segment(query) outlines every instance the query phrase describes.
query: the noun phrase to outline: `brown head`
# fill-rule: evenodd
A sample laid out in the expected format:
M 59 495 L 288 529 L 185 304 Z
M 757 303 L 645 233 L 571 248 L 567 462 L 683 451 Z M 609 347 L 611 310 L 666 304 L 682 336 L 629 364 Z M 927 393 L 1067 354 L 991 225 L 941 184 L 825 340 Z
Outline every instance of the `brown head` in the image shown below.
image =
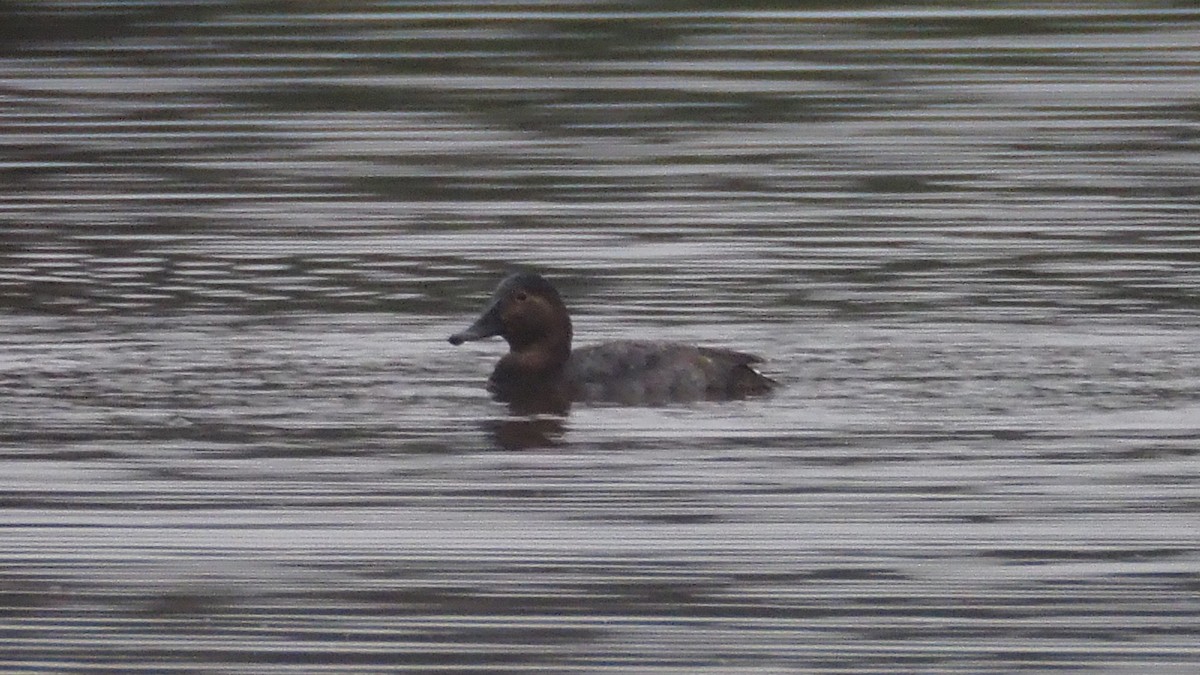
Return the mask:
M 465 330 L 450 336 L 449 343 L 456 345 L 493 336 L 503 336 L 510 348 L 510 353 L 504 357 L 509 366 L 527 372 L 543 372 L 561 367 L 570 355 L 572 330 L 569 314 L 556 289 L 540 275 L 529 273 L 518 273 L 509 276 L 499 284 L 489 305 L 475 322 Z

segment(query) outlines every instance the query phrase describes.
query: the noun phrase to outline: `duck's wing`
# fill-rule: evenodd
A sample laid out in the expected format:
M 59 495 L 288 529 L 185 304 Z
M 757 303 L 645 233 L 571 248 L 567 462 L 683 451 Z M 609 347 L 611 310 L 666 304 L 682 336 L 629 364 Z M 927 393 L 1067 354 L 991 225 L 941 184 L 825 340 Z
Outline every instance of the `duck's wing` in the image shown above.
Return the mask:
M 700 347 L 699 352 L 713 364 L 710 393 L 710 397 L 725 398 L 739 398 L 767 393 L 777 386 L 778 382 L 762 374 L 753 366 L 764 361 L 759 355 L 721 348 Z

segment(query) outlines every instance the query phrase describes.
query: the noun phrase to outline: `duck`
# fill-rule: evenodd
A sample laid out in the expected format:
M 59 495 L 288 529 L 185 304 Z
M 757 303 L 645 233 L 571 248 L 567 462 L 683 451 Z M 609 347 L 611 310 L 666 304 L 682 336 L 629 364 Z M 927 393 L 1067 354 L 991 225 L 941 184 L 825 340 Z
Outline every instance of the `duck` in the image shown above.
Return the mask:
M 469 327 L 448 337 L 452 345 L 499 336 L 507 342 L 509 350 L 499 361 L 487 381 L 487 389 L 496 400 L 522 405 L 524 411 L 562 412 L 574 402 L 606 403 L 630 406 L 657 406 L 688 402 L 736 400 L 766 394 L 775 389 L 778 383 L 754 368 L 764 360 L 756 355 L 730 349 L 664 341 L 642 340 L 620 340 L 572 349 L 573 330 L 570 314 L 554 284 L 535 272 L 515 272 L 501 281 L 483 312 Z

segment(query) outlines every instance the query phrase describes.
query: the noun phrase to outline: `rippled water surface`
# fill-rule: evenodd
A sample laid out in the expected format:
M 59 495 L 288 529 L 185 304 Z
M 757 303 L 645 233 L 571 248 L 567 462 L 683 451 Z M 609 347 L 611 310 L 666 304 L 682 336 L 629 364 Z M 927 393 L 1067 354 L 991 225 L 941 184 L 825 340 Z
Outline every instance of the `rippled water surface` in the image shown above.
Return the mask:
M 0 668 L 5 672 L 1011 672 L 1015 671 L 1196 672 L 1200 667 L 1200 15 L 1185 3 L 869 4 L 731 9 L 720 3 L 261 3 L 0 2 Z M 485 341 L 454 349 L 444 339 L 470 322 L 501 275 L 522 266 L 554 278 L 574 312 L 578 341 L 653 337 L 731 346 L 762 354 L 782 390 L 767 399 L 656 408 L 576 407 L 565 416 L 523 417 L 488 399 L 482 384 L 504 345 Z

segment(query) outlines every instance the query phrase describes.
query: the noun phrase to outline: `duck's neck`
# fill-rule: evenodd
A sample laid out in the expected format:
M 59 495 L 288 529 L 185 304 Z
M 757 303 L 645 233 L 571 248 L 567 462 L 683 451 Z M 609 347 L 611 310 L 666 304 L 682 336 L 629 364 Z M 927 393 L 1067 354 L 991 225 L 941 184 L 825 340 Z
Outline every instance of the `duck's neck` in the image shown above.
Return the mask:
M 540 377 L 553 374 L 561 370 L 570 356 L 573 333 L 571 321 L 564 307 L 560 309 L 547 326 L 544 322 L 536 331 L 513 331 L 505 335 L 510 351 L 501 359 L 497 370 L 503 370 L 526 377 Z
M 502 357 L 496 369 L 528 376 L 547 376 L 558 372 L 566 363 L 570 355 L 570 342 L 569 338 L 565 341 L 559 340 L 552 342 L 537 342 L 519 347 L 514 345 L 506 355 Z
M 569 342 L 560 347 L 531 345 L 521 349 L 514 348 L 501 358 L 489 379 L 488 388 L 499 400 L 516 401 L 522 400 L 551 399 L 561 396 L 562 384 L 561 374 L 570 354 Z

